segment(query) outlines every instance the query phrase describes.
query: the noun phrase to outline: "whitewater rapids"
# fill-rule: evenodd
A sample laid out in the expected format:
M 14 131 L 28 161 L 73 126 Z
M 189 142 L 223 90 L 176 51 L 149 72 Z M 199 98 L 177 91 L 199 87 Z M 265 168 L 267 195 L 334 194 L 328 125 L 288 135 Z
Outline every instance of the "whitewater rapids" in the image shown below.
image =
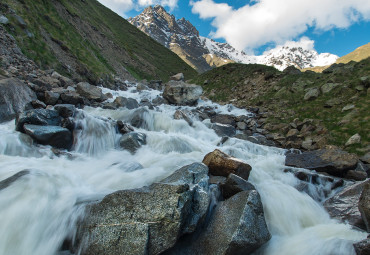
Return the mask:
M 181 167 L 194 162 L 201 162 L 205 155 L 217 148 L 250 164 L 253 169 L 249 179 L 256 187 L 262 198 L 266 220 L 273 239 L 255 253 L 259 255 L 297 255 L 354 255 L 353 243 L 365 239 L 368 234 L 352 229 L 350 225 L 342 224 L 330 218 L 320 203 L 294 188 L 299 181 L 293 174 L 284 171 L 285 150 L 258 145 L 245 141 L 232 138 L 219 147 L 220 139 L 209 126 L 209 120 L 200 121 L 193 117 L 194 124 L 190 127 L 186 121 L 173 119 L 173 114 L 179 107 L 162 105 L 144 115 L 146 128 L 137 130 L 147 135 L 147 144 L 138 150 L 134 155 L 118 148 L 119 135 L 109 118 L 128 122 L 134 111 L 121 108 L 117 110 L 107 110 L 87 107 L 76 115 L 75 120 L 84 130 L 77 135 L 77 141 L 72 151 L 72 157 L 66 156 L 56 157 L 52 152 L 50 147 L 33 144 L 27 136 L 15 131 L 14 121 L 0 124 L 0 182 L 21 171 L 27 170 L 23 175 L 8 185 L 0 186 L 0 255 L 47 255 L 58 254 L 65 239 L 73 239 L 76 221 L 84 215 L 84 202 L 101 200 L 105 195 L 117 190 L 141 187 L 162 179 Z M 129 90 L 120 92 L 103 90 L 117 96 L 133 97 L 139 101 L 144 98 L 151 100 L 160 94 L 159 90 L 136 92 L 135 87 Z M 229 106 L 222 106 L 202 101 L 200 105 L 217 107 L 216 112 L 238 115 L 249 115 L 246 111 Z M 191 111 L 192 107 L 182 107 Z

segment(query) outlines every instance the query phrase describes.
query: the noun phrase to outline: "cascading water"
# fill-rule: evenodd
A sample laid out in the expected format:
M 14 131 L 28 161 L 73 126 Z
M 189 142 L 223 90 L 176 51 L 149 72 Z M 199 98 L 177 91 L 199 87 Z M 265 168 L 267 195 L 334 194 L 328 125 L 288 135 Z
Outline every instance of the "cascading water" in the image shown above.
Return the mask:
M 194 117 L 192 127 L 184 120 L 174 120 L 172 116 L 178 107 L 163 105 L 153 110 L 149 110 L 142 116 L 145 122 L 144 128 L 137 130 L 147 135 L 147 144 L 133 154 L 118 148 L 119 137 L 110 119 L 129 121 L 135 110 L 120 109 L 116 110 L 107 110 L 87 107 L 79 111 L 75 117 L 77 128 L 72 152 L 73 157 L 64 156 L 56 157 L 52 152 L 50 147 L 36 145 L 26 136 L 14 131 L 14 121 L 0 125 L 0 185 L 0 255 L 27 255 L 31 254 L 44 255 L 57 254 L 65 239 L 73 238 L 76 221 L 84 214 L 84 202 L 99 200 L 105 195 L 117 190 L 141 187 L 162 179 L 177 169 L 190 163 L 202 161 L 204 155 L 217 148 L 231 155 L 244 160 L 252 166 L 250 181 L 255 185 L 261 196 L 269 229 L 273 238 L 255 254 L 347 254 L 354 254 L 352 243 L 366 238 L 366 234 L 352 229 L 349 225 L 341 224 L 331 219 L 320 204 L 305 193 L 299 192 L 295 187 L 299 181 L 289 172 L 284 171 L 284 150 L 257 145 L 249 142 L 233 138 L 218 146 L 220 139 L 210 127 L 208 121 L 201 122 Z M 159 91 L 149 91 L 135 92 L 134 88 L 124 92 L 109 91 L 115 96 L 119 95 L 138 99 L 146 98 L 150 101 L 159 95 Z M 217 111 L 237 115 L 248 115 L 246 111 L 228 106 L 218 106 L 202 101 L 200 105 L 217 107 Z M 312 192 L 311 197 L 321 198 L 321 192 Z M 191 107 L 181 107 L 185 110 L 191 110 Z

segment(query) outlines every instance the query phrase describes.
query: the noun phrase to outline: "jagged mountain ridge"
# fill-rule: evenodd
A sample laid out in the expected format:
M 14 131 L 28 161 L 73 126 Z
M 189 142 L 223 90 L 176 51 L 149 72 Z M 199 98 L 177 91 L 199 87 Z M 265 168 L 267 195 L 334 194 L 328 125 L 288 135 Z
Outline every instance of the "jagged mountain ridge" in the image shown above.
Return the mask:
M 176 19 L 174 15 L 169 14 L 162 6 L 158 5 L 152 7 L 148 7 L 140 14 L 135 17 L 127 19 L 128 21 L 153 38 L 180 56 L 187 63 L 195 68 L 201 73 L 215 67 L 228 63 L 233 62 L 249 64 L 253 63 L 273 66 L 278 69 L 282 70 L 291 65 L 301 69 L 304 68 L 332 64 L 338 57 L 335 55 L 327 53 L 318 54 L 315 50 L 305 49 L 301 47 L 279 46 L 266 52 L 259 56 L 249 55 L 242 51 L 238 50 L 226 43 L 221 43 L 205 37 L 200 36 L 198 30 L 188 21 L 184 18 Z

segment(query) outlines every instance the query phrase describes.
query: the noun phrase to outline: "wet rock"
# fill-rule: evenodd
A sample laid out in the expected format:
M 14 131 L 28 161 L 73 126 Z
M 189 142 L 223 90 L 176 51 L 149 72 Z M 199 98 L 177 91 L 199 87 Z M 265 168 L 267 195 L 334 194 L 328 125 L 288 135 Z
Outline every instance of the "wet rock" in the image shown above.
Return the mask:
M 131 126 L 127 124 L 122 122 L 123 121 L 117 121 L 117 126 L 116 124 L 118 132 L 122 134 L 126 134 L 131 132 L 134 131 L 134 128 Z
M 336 148 L 328 148 L 319 150 L 303 152 L 302 154 L 287 153 L 285 163 L 288 166 L 304 168 L 311 170 L 315 170 L 319 172 L 325 172 L 334 176 L 343 177 L 348 170 L 352 170 L 356 168 L 357 162 L 357 156 L 346 152 Z
M 203 186 L 198 184 L 208 181 L 206 166 L 197 163 L 184 168 L 180 171 L 176 171 L 173 176 L 168 177 L 164 181 L 168 183 L 155 183 L 150 186 L 139 189 L 118 191 L 107 196 L 99 203 L 87 207 L 88 214 L 80 226 L 77 238 L 81 255 L 103 254 L 107 255 L 132 254 L 152 255 L 161 253 L 175 245 L 178 238 L 192 229 L 191 225 L 195 223 L 194 218 L 197 201 L 201 202 L 198 191 L 193 188 Z M 205 216 L 197 216 L 198 220 Z
M 185 120 L 191 127 L 193 125 L 193 121 L 190 118 L 185 112 L 180 110 L 176 110 L 176 112 L 174 114 L 174 119 L 178 119 L 177 120 L 181 119 Z
M 78 93 L 89 100 L 101 102 L 107 99 L 103 93 L 102 92 L 101 88 L 97 87 L 86 82 L 81 82 L 77 84 L 76 91 Z
M 255 188 L 251 183 L 240 177 L 236 175 L 232 174 L 230 174 L 227 178 L 225 182 L 221 185 L 221 190 L 224 200 L 228 199 L 238 193 L 244 191 L 255 190 Z
M 16 117 L 16 113 L 22 112 L 27 103 L 37 99 L 36 94 L 25 84 L 19 80 L 15 78 L 11 78 L 5 79 L 0 80 L 0 122 L 8 121 Z
M 358 133 L 354 135 L 349 138 L 345 145 L 345 146 L 349 146 L 354 144 L 358 144 L 361 143 L 361 137 Z
M 131 116 L 130 121 L 131 125 L 137 128 L 147 128 L 148 126 L 148 124 L 146 120 L 149 118 L 149 112 L 148 110 L 144 108 L 140 108 L 140 109 L 135 110 L 133 114 Z
M 168 102 L 162 97 L 158 96 L 152 100 L 152 104 L 157 106 L 160 105 L 165 104 Z
M 125 107 L 130 110 L 133 109 L 135 109 L 139 107 L 139 103 L 134 99 L 133 98 L 117 97 L 114 101 L 114 102 L 117 106 L 118 107 Z
M 102 106 L 101 106 L 103 109 L 116 110 L 117 108 L 116 104 L 115 104 L 112 102 L 106 102 L 102 103 Z
M 58 101 L 60 97 L 60 94 L 55 92 L 49 91 L 45 91 L 44 98 L 45 96 L 45 103 L 49 105 L 55 105 Z
M 163 96 L 169 103 L 177 105 L 195 105 L 202 94 L 203 92 L 202 88 L 200 86 L 192 84 L 188 84 L 180 81 L 171 81 L 166 84 L 163 94 Z
M 50 145 L 57 148 L 67 149 L 67 150 L 71 148 L 73 141 L 73 137 L 71 131 L 65 128 L 58 126 L 42 126 L 29 124 L 25 124 L 23 127 L 26 134 L 30 135 L 37 143 L 45 145 Z
M 183 73 L 179 73 L 170 77 L 170 80 L 179 81 L 184 81 L 184 74 Z
M 137 83 L 136 89 L 139 93 L 140 92 L 144 90 L 149 90 L 149 88 L 145 85 L 141 83 L 139 83 L 138 85 Z
M 225 201 L 219 202 L 214 210 L 214 213 L 205 231 L 195 240 L 190 245 L 189 251 L 184 254 L 193 254 L 212 255 L 216 254 L 229 255 L 234 255 L 251 254 L 265 243 L 270 240 L 271 236 L 269 232 L 265 221 L 263 209 L 260 197 L 256 190 L 244 191 L 237 194 Z
M 345 188 L 334 196 L 326 201 L 325 200 L 324 207 L 328 212 L 330 216 L 334 218 L 342 221 L 347 222 L 352 225 L 358 227 L 362 229 L 366 229 L 365 225 L 358 207 L 360 197 L 366 183 L 369 183 L 369 181 L 363 181 L 365 182 L 360 182 Z
M 264 136 L 256 133 L 251 136 L 246 134 L 238 134 L 234 136 L 236 138 L 247 141 L 257 144 L 268 146 L 275 146 L 275 144 L 273 141 L 267 140 L 268 139 Z
M 225 136 L 232 137 L 236 134 L 236 130 L 233 126 L 229 125 L 226 125 L 217 123 L 213 123 L 211 126 L 211 130 L 212 128 L 216 133 L 218 136 L 223 137 Z
M 203 163 L 208 166 L 210 174 L 217 176 L 221 176 L 228 177 L 231 173 L 239 176 L 246 180 L 248 180 L 251 169 L 252 170 L 251 166 L 244 162 L 238 159 L 232 157 L 221 151 L 217 149 L 212 152 L 207 154 L 203 159 Z
M 218 114 L 211 117 L 211 122 L 213 123 L 217 123 L 226 125 L 230 125 L 234 127 L 236 124 L 235 117 L 231 115 L 223 114 Z
M 55 105 L 54 108 L 58 113 L 61 117 L 65 118 L 72 117 L 75 115 L 76 111 L 76 109 L 74 105 L 70 104 L 57 104 L 59 105 Z
M 24 124 L 42 125 L 47 126 L 45 125 L 56 126 L 60 126 L 61 122 L 61 118 L 58 113 L 58 112 L 54 110 L 44 109 L 34 109 L 23 112 L 17 116 L 16 123 L 16 130 L 21 132 L 25 132 L 23 128 Z
M 370 232 L 370 183 L 368 180 L 364 186 L 364 187 L 359 200 L 358 207 L 359 210 L 361 214 L 361 216 L 366 226 L 367 231 Z
M 134 132 L 129 132 L 131 133 L 124 134 L 120 139 L 119 143 L 121 147 L 121 148 L 125 149 L 129 151 L 133 154 L 138 150 L 141 146 L 146 144 L 146 135 L 142 133 Z
M 304 100 L 307 101 L 313 100 L 317 98 L 319 96 L 320 92 L 318 88 L 312 88 L 308 90 L 304 97 Z
M 31 172 L 28 170 L 23 170 L 4 180 L 0 181 L 0 191 L 8 187 L 15 182 L 20 178 L 24 176 L 29 174 Z
M 369 255 L 370 253 L 370 239 L 368 238 L 354 244 L 354 248 L 357 255 Z

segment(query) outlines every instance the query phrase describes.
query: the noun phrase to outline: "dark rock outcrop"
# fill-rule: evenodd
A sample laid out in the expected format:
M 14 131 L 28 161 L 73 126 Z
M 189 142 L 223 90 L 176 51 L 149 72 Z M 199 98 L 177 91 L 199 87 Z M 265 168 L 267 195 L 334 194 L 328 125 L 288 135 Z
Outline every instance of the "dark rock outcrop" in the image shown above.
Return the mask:
M 220 185 L 221 187 L 221 191 L 224 199 L 228 199 L 238 193 L 244 191 L 255 190 L 255 188 L 251 183 L 240 177 L 236 175 L 232 174 L 230 174 L 224 183 Z
M 356 155 L 348 153 L 339 149 L 335 148 L 330 148 L 313 151 L 303 152 L 302 154 L 298 154 L 290 153 L 286 155 L 286 159 L 285 164 L 288 166 L 304 168 L 311 170 L 315 170 L 319 172 L 325 172 L 334 176 L 343 177 L 348 170 L 355 169 L 357 164 L 358 159 Z
M 22 112 L 27 103 L 37 99 L 36 94 L 25 84 L 19 80 L 15 78 L 11 78 L 5 79 L 0 80 L 0 122 L 8 121 L 16 117 L 16 113 Z
M 216 176 L 221 176 L 228 177 L 231 173 L 239 176 L 246 180 L 248 180 L 251 169 L 252 170 L 251 166 L 244 162 L 236 158 L 234 158 L 221 151 L 217 149 L 212 152 L 207 154 L 203 159 L 203 163 L 209 167 L 209 173 Z

